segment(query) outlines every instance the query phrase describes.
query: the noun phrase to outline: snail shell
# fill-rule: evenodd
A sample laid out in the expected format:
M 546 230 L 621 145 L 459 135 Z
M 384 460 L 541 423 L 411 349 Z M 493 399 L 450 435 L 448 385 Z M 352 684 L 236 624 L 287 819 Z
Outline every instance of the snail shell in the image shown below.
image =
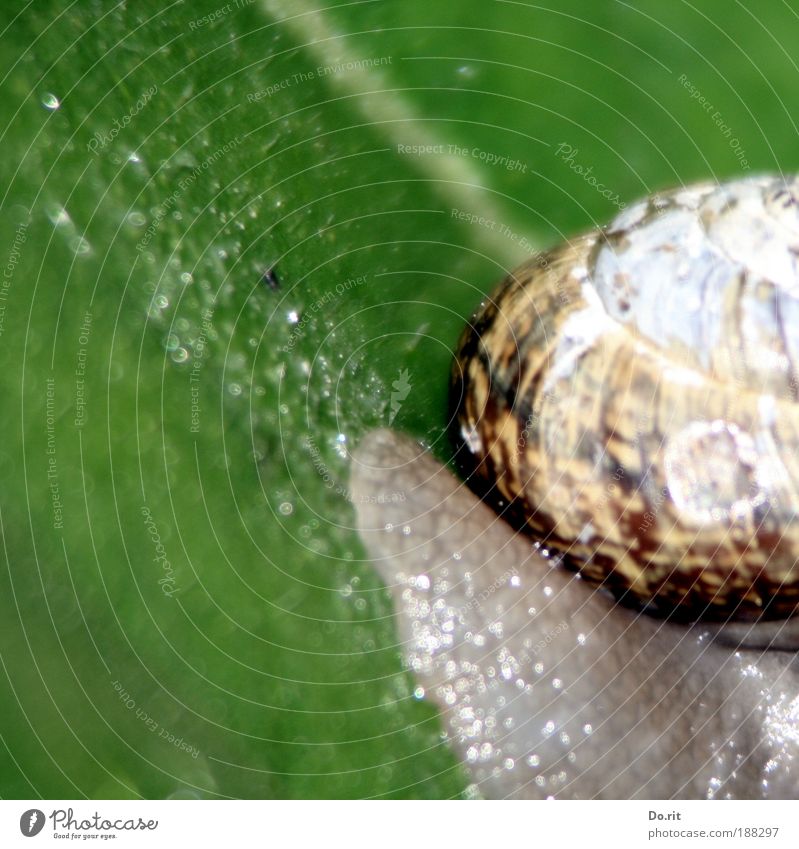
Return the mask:
M 757 176 L 724 184 L 703 184 L 651 196 L 625 210 L 606 228 L 582 236 L 528 262 L 508 277 L 481 307 L 461 338 L 451 377 L 459 459 L 475 485 L 550 546 L 562 551 L 583 576 L 629 601 L 686 619 L 786 618 L 799 603 L 799 401 L 799 180 Z

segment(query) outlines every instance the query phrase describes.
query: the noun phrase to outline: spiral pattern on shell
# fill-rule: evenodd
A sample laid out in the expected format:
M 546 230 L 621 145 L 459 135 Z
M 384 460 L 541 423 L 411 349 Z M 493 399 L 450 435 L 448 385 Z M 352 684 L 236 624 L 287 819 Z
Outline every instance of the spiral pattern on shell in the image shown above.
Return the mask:
M 624 210 L 607 228 L 583 235 L 531 260 L 504 280 L 463 332 L 453 368 L 451 393 L 459 458 L 474 485 L 580 570 L 581 574 L 627 600 L 684 618 L 783 618 L 792 615 L 799 600 L 799 302 L 799 180 L 757 176 L 720 185 L 707 183 L 654 195 Z

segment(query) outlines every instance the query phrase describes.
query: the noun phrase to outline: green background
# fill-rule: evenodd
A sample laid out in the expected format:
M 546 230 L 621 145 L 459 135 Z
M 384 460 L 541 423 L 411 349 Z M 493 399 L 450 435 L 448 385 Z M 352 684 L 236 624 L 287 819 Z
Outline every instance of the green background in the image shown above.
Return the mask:
M 367 429 L 390 422 L 392 384 L 406 369 L 410 389 L 392 425 L 415 434 L 446 459 L 446 385 L 450 353 L 464 319 L 505 271 L 539 247 L 612 218 L 617 208 L 556 152 L 563 143 L 578 151 L 572 159 L 625 202 L 673 183 L 795 168 L 799 158 L 795 118 L 799 17 L 787 2 L 488 2 L 202 2 L 38 2 L 0 12 L 2 222 L 0 515 L 3 544 L 0 577 L 0 795 L 7 797 L 447 797 L 468 795 L 467 780 L 442 738 L 441 722 L 403 670 L 388 600 L 354 533 L 346 496 L 347 450 Z M 407 154 L 398 146 L 424 143 L 463 148 L 465 155 Z M 512 170 L 480 158 L 480 151 L 518 163 Z M 487 218 L 482 224 L 457 219 L 452 209 Z M 79 391 L 85 396 L 85 419 L 75 424 Z M 279 289 L 262 277 L 275 266 Z

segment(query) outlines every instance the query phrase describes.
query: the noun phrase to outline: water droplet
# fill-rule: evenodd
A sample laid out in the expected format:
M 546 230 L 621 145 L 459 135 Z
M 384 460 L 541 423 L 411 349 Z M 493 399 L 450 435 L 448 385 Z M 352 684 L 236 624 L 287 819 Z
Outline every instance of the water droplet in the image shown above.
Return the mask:
M 187 361 L 189 357 L 189 354 L 186 348 L 182 347 L 177 347 L 171 354 L 171 358 L 174 362 L 178 363 L 182 363 Z
M 49 220 L 56 226 L 66 226 L 72 224 L 71 219 L 64 207 L 58 204 L 51 204 L 46 210 Z
M 415 699 L 419 700 L 423 699 L 425 695 L 425 691 L 423 687 L 417 686 L 414 690 L 413 694 Z
M 145 225 L 147 219 L 143 213 L 137 211 L 133 211 L 127 216 L 127 220 L 129 224 L 135 227 L 141 227 Z
M 50 110 L 55 110 L 60 107 L 61 103 L 57 96 L 50 92 L 46 92 L 42 97 L 42 105 L 46 108 Z
M 284 516 L 290 516 L 293 512 L 293 505 L 289 502 L 282 502 L 279 507 L 279 512 Z
M 240 384 L 234 382 L 228 385 L 228 391 L 232 396 L 236 397 L 242 395 L 242 388 Z

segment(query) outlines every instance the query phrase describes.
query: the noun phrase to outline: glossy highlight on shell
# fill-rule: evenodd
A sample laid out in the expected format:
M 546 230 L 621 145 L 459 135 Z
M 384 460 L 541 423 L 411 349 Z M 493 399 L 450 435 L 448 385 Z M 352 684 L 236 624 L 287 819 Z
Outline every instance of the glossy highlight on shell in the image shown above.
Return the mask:
M 453 367 L 451 391 L 457 458 L 472 484 L 509 517 L 561 552 L 584 577 L 607 588 L 623 600 L 685 619 L 788 618 L 799 600 L 799 180 L 759 176 L 722 184 L 706 183 L 651 196 L 625 210 L 606 228 L 581 236 L 533 259 L 506 278 L 464 330 Z

